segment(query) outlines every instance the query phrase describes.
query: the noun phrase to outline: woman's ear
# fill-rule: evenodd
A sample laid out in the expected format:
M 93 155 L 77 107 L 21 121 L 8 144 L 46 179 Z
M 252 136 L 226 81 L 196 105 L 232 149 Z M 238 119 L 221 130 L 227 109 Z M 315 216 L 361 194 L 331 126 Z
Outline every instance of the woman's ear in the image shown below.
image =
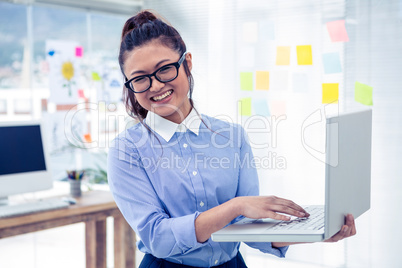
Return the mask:
M 186 58 L 187 65 L 190 71 L 192 70 L 192 55 L 189 51 L 186 55 L 185 60 Z

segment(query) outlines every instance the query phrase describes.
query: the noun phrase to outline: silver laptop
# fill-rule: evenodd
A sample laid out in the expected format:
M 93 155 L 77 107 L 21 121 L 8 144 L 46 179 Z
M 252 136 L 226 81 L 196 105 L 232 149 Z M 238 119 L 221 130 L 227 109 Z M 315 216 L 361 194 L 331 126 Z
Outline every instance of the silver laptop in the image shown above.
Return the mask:
M 245 218 L 240 221 L 212 234 L 212 240 L 219 242 L 231 242 L 235 241 L 254 242 L 318 242 L 329 238 L 339 231 L 344 223 L 346 214 L 351 213 L 356 219 L 370 208 L 371 160 L 371 146 L 372 114 L 370 110 L 341 114 L 335 117 L 326 118 L 326 133 L 325 206 L 309 206 L 304 209 L 311 214 L 309 218 L 295 218 L 290 221 L 279 221 L 271 219 L 253 219 Z

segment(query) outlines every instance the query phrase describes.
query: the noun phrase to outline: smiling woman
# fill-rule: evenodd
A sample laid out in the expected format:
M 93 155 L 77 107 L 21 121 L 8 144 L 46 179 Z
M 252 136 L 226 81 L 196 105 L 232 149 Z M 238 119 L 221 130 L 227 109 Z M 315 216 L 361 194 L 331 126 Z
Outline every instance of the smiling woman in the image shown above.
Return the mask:
M 153 267 L 247 267 L 239 251 L 240 242 L 221 243 L 210 240 L 211 234 L 240 219 L 244 216 L 251 218 L 272 218 L 278 220 L 290 220 L 290 215 L 298 217 L 308 217 L 309 213 L 292 201 L 272 196 L 259 196 L 258 175 L 254 164 L 237 164 L 252 162 L 253 153 L 245 131 L 241 126 L 197 113 L 191 100 L 193 87 L 191 72 L 192 66 L 192 58 L 179 34 L 173 27 L 150 11 L 142 11 L 127 21 L 123 29 L 119 57 L 120 68 L 126 80 L 124 92 L 127 111 L 141 122 L 121 133 L 112 143 L 108 156 L 108 181 L 116 202 L 123 215 L 139 236 L 138 248 L 146 254 L 141 263 L 140 268 Z M 245 244 L 279 257 L 284 257 L 290 243 L 278 243 L 263 242 Z M 354 234 L 354 220 L 350 217 L 343 229 L 334 237 L 339 240 Z M 163 161 L 170 158 L 178 161 Z M 346 233 L 346 227 L 350 227 Z
M 190 71 L 192 66 L 191 53 L 186 53 L 186 46 L 178 32 L 172 27 L 154 14 L 146 11 L 127 20 L 123 28 L 119 57 L 119 63 L 123 74 L 126 80 L 126 86 L 124 90 L 125 101 L 128 113 L 137 118 L 142 124 L 149 111 L 159 111 L 162 117 L 168 116 L 173 119 L 172 121 L 179 123 L 187 116 L 193 106 L 192 98 L 193 84 L 193 79 Z M 176 65 L 177 76 L 164 80 L 161 72 L 165 71 L 164 67 L 172 65 Z M 149 88 L 139 83 L 148 83 L 140 79 L 147 77 L 149 79 Z M 163 100 L 163 107 L 161 106 L 162 96 L 167 99 Z M 138 90 L 133 86 L 141 86 Z M 180 58 L 185 55 L 185 59 Z M 152 75 L 143 75 L 152 73 Z M 147 31 L 145 35 L 143 31 Z
M 131 91 L 129 94 L 134 94 L 135 98 L 144 109 L 151 111 L 171 121 L 180 124 L 190 111 L 192 106 L 187 96 L 190 89 L 188 79 L 184 68 L 179 63 L 185 61 L 190 71 L 192 66 L 190 53 L 183 53 L 182 57 L 175 51 L 161 43 L 159 40 L 154 40 L 146 45 L 136 49 L 129 55 L 128 55 L 123 69 L 125 74 L 129 74 L 130 79 L 126 83 Z M 143 75 L 146 73 L 153 73 L 150 75 Z

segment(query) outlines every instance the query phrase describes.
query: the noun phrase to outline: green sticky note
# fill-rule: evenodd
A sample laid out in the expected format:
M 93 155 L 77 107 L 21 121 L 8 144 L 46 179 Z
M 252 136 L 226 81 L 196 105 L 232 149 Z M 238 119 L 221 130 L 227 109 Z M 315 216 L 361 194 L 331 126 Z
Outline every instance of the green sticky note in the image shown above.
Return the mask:
M 92 72 L 92 79 L 95 81 L 101 81 L 101 78 L 97 72 Z
M 369 86 L 362 83 L 356 82 L 355 83 L 355 101 L 365 105 L 372 106 L 373 104 L 373 100 L 372 96 L 373 92 L 373 88 Z
M 241 90 L 248 91 L 252 91 L 253 89 L 253 73 L 251 72 L 241 72 L 240 75 L 240 86 Z
M 239 107 L 238 107 L 240 115 L 245 116 L 251 116 L 251 99 L 249 96 L 248 98 L 244 98 L 240 99 L 239 103 Z

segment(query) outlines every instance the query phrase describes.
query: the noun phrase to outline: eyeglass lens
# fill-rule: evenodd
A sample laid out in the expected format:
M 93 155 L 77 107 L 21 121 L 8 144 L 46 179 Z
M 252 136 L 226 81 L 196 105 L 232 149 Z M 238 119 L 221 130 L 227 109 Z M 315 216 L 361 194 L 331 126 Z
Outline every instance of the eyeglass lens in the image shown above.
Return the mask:
M 155 77 L 161 82 L 168 82 L 176 78 L 178 74 L 178 69 L 173 65 L 166 65 L 168 66 L 164 66 L 155 73 Z M 150 87 L 151 83 L 151 77 L 144 76 L 133 80 L 131 83 L 134 90 L 134 91 L 138 92 L 147 90 Z

